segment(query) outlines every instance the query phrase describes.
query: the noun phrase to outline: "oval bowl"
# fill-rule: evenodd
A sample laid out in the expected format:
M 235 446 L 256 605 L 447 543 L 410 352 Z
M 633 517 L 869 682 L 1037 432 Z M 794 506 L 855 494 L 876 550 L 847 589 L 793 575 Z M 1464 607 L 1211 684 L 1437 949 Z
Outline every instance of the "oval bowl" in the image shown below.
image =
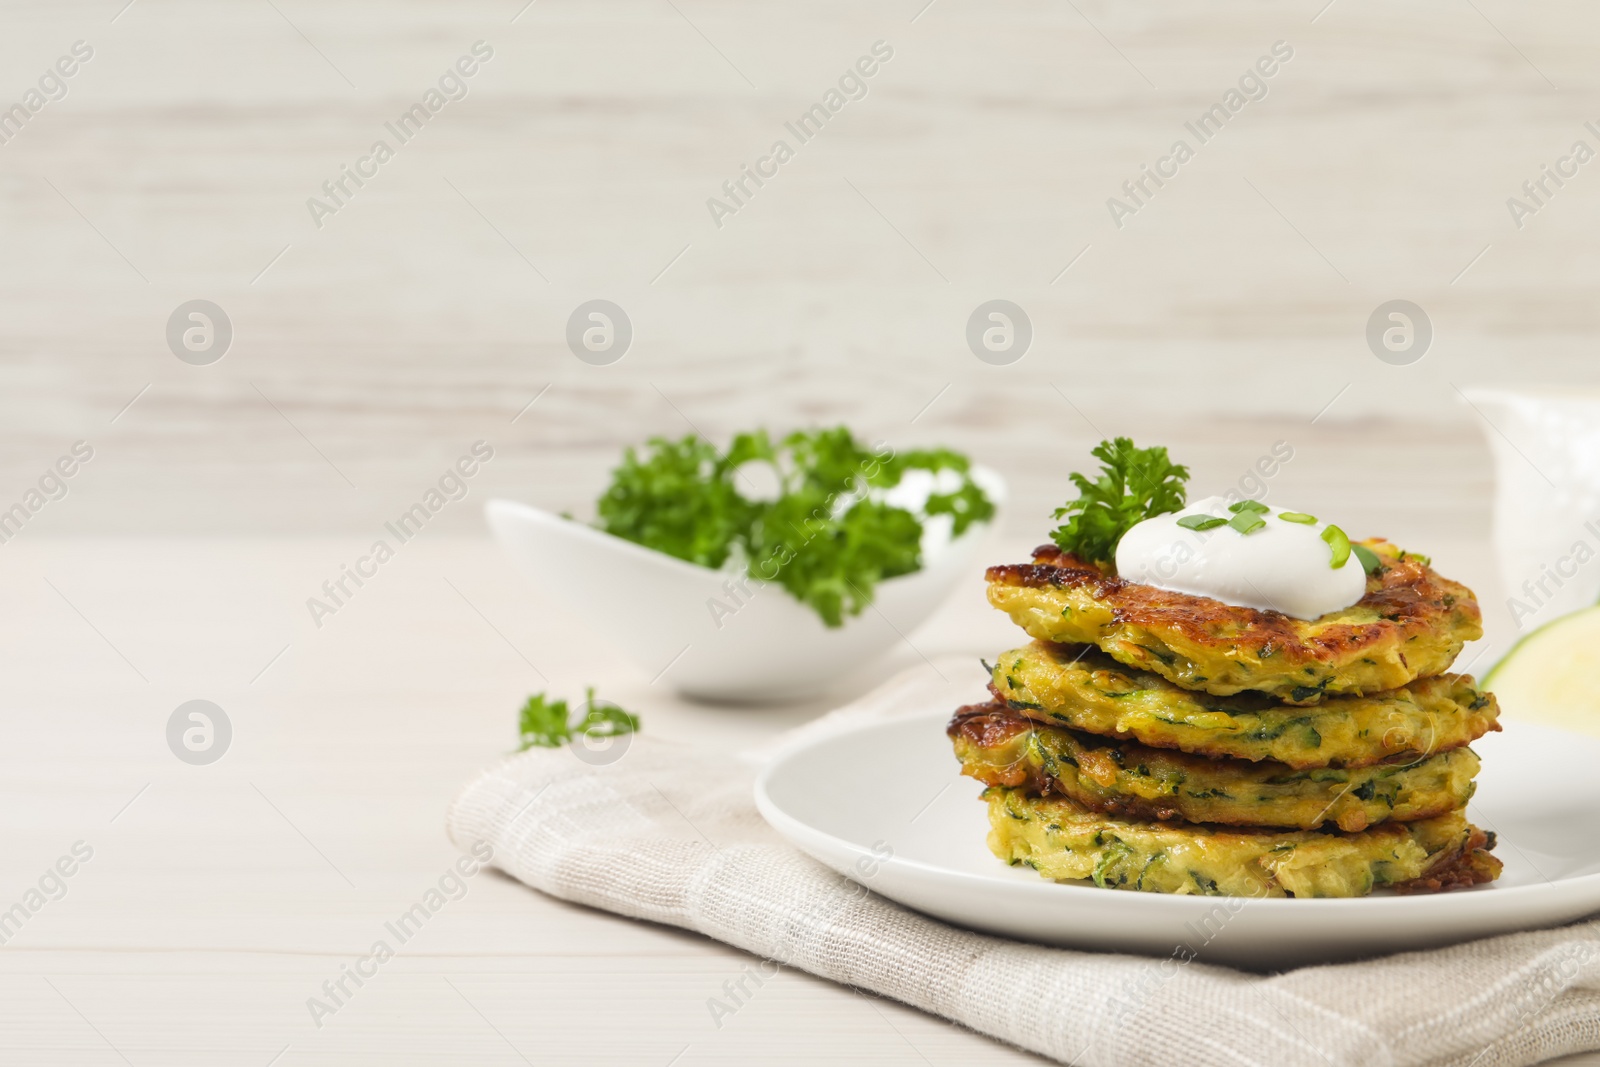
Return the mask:
M 485 505 L 486 520 L 496 540 L 517 567 L 560 607 L 612 645 L 616 653 L 652 678 L 685 695 L 714 701 L 776 702 L 801 699 L 825 691 L 837 678 L 881 656 L 929 617 L 975 565 L 976 555 L 995 523 L 974 524 L 962 537 L 927 552 L 923 570 L 879 583 L 872 604 L 837 628 L 828 628 L 810 607 L 794 599 L 783 588 L 731 572 L 701 567 L 611 535 L 590 526 L 514 501 L 494 498 Z M 1004 484 L 992 471 L 975 469 L 998 508 L 1004 503 Z

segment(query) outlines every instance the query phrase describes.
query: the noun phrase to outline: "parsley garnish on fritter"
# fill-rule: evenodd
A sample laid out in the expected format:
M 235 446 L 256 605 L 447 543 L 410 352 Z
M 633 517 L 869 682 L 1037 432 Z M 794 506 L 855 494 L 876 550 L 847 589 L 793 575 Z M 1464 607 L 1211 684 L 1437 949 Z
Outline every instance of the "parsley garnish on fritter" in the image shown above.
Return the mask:
M 1170 462 L 1166 447 L 1137 448 L 1129 437 L 1100 442 L 1090 453 L 1102 461 L 1101 473 L 1094 482 L 1076 471 L 1070 477 L 1081 496 L 1053 512 L 1053 518 L 1071 517 L 1050 534 L 1056 545 L 1084 560 L 1109 567 L 1114 564 L 1116 546 L 1124 534 L 1136 524 L 1153 516 L 1177 511 L 1185 507 L 1188 467 Z

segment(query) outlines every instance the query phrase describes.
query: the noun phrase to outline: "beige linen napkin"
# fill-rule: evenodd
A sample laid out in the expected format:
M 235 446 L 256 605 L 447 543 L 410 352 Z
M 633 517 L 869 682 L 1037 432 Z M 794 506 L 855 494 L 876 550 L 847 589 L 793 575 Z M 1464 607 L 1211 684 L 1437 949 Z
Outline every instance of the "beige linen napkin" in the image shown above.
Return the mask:
M 1267 977 L 1210 965 L 1050 948 L 969 932 L 905 909 L 839 876 L 783 842 L 763 821 L 752 802 L 753 769 L 643 734 L 631 737 L 619 758 L 585 760 L 574 750 L 532 750 L 510 758 L 469 783 L 448 812 L 449 835 L 463 849 L 482 839 L 494 848 L 494 864 L 533 888 L 568 901 L 694 930 L 773 961 L 760 970 L 790 966 L 898 1000 L 1062 1062 L 1104 1067 L 1156 1063 L 1275 1067 L 1414 1064 L 1510 1067 L 1600 1047 L 1600 921 L 1353 964 L 1311 967 Z M 981 684 L 952 685 L 950 678 L 972 681 L 972 664 L 941 661 L 896 678 L 866 698 L 801 728 L 813 734 L 979 697 Z

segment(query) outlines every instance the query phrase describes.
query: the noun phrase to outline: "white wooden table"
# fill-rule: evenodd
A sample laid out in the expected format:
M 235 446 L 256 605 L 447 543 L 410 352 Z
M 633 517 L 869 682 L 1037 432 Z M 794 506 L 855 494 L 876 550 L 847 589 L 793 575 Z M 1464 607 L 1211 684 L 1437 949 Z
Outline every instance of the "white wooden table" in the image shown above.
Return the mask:
M 703 938 L 558 903 L 494 873 L 478 876 L 319 1028 L 306 1002 L 386 931 L 456 858 L 442 831 L 443 809 L 467 776 L 512 746 L 516 705 L 532 689 L 576 693 L 586 681 L 642 715 L 646 730 L 731 752 L 802 720 L 822 706 L 757 711 L 687 705 L 610 661 L 601 647 L 532 597 L 484 539 L 418 539 L 319 631 L 304 616 L 303 600 L 352 548 L 348 539 L 194 541 L 121 539 L 24 542 L 5 547 L 0 576 L 0 668 L 6 681 L 6 744 L 0 752 L 0 803 L 7 847 L 0 856 L 0 905 L 9 905 L 80 840 L 94 853 L 0 950 L 1 1061 L 34 1064 L 274 1064 L 601 1063 L 609 1064 L 1022 1063 L 1034 1058 L 893 1003 L 871 1000 L 803 974 L 784 972 L 719 1029 L 705 1003 L 751 959 Z M 984 606 L 977 577 L 912 639 L 924 653 L 991 651 L 1014 639 L 1008 623 Z M 166 746 L 166 720 L 180 703 L 202 697 L 224 708 L 234 732 L 227 755 L 209 767 L 182 764 Z M 898 649 L 895 666 L 921 662 L 910 648 Z M 1026 547 L 1015 537 L 997 553 Z
M 557 903 L 493 873 L 479 876 L 319 1030 L 305 1002 L 375 940 L 456 858 L 442 831 L 444 807 L 470 774 L 514 744 L 515 710 L 525 693 L 546 686 L 573 694 L 587 680 L 643 715 L 646 730 L 732 751 L 804 719 L 808 709 L 752 711 L 685 706 L 624 669 L 528 597 L 484 539 L 414 544 L 319 632 L 304 621 L 302 600 L 350 546 L 335 540 L 295 542 L 70 541 L 32 545 L 10 544 L 0 578 L 8 730 L 0 761 L 5 833 L 0 889 L 7 905 L 80 839 L 94 854 L 0 951 L 1 1061 L 47 1064 L 269 1064 L 348 1063 L 433 1064 L 449 1062 L 670 1064 L 774 1062 L 1012 1062 L 1029 1058 L 895 1004 L 875 1003 L 801 974 L 784 973 L 735 1019 L 716 1028 L 705 1003 L 749 958 L 701 938 Z M 209 767 L 182 764 L 167 748 L 165 722 L 181 701 L 210 698 L 228 713 L 234 733 L 227 755 Z

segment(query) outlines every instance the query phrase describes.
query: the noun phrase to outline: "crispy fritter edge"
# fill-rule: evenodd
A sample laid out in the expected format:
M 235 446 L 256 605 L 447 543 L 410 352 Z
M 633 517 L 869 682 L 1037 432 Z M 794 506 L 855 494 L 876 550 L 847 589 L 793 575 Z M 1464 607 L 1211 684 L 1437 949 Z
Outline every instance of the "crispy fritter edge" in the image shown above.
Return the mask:
M 1350 658 L 1393 631 L 1406 638 L 1431 629 L 1430 620 L 1458 609 L 1481 621 L 1481 611 L 1470 588 L 1440 576 L 1420 561 L 1386 556 L 1382 573 L 1368 578 L 1368 592 L 1346 612 L 1365 607 L 1381 617 L 1373 623 L 1322 623 L 1318 620 L 1298 620 L 1277 612 L 1227 605 L 1210 598 L 1164 590 L 1118 578 L 1050 543 L 1034 549 L 1032 564 L 1000 564 L 986 569 L 987 582 L 1030 587 L 1087 588 L 1091 596 L 1111 608 L 1119 623 L 1170 630 L 1198 646 L 1243 646 L 1259 656 L 1285 655 L 1292 662 L 1335 662 Z M 1232 634 L 1221 638 L 1212 631 L 1220 623 L 1231 623 Z M 1303 633 L 1315 626 L 1313 640 Z

